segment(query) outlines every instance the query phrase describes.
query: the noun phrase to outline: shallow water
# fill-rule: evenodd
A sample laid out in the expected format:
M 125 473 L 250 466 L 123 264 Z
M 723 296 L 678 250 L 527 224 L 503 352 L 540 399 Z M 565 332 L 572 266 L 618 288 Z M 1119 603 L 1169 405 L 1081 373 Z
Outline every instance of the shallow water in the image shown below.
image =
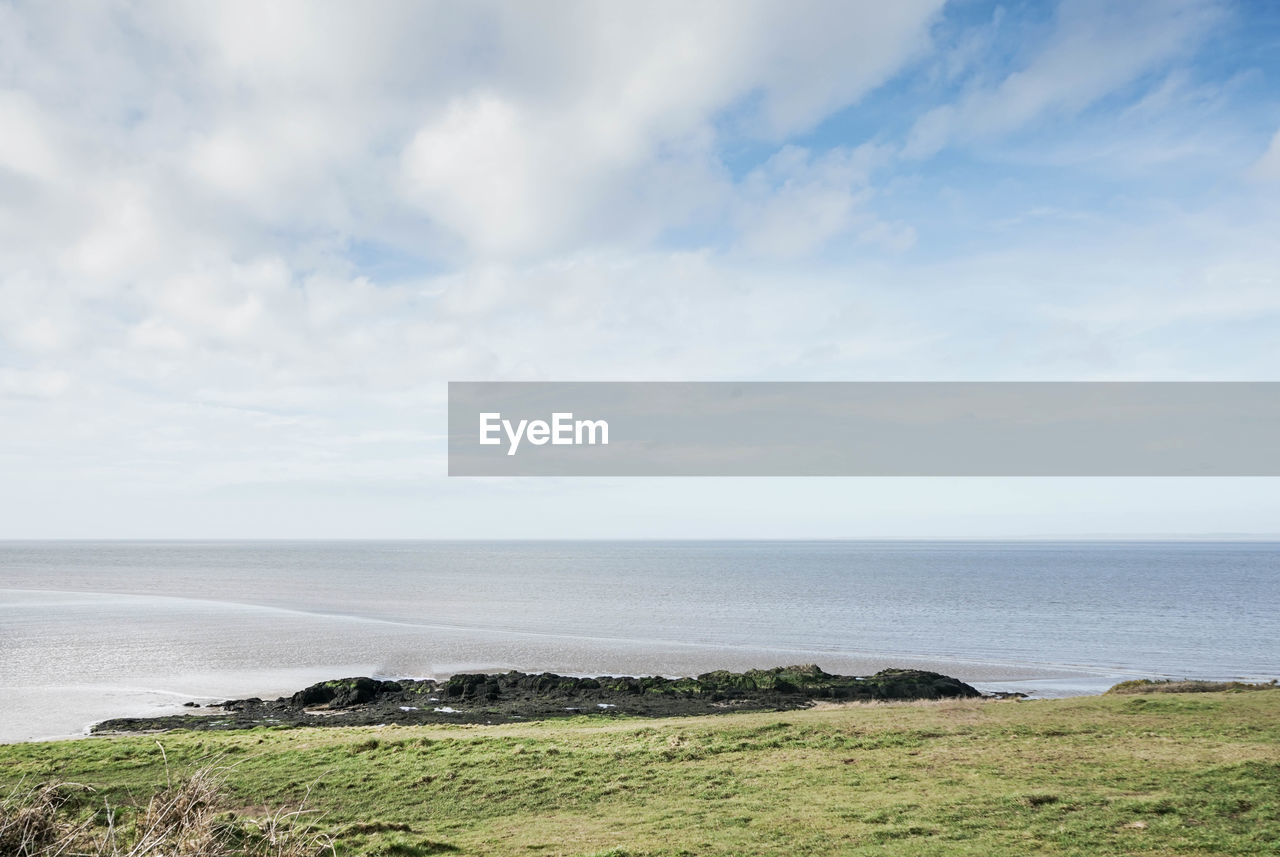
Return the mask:
M 77 734 L 98 718 L 165 712 L 184 701 L 276 695 L 337 675 L 439 676 L 462 670 L 513 669 L 575 673 L 690 673 L 814 661 L 830 671 L 864 674 L 889 665 L 933 667 L 988 689 L 1018 689 L 1046 696 L 1093 692 L 1135 676 L 1259 679 L 1279 675 L 1280 543 L 617 542 L 457 543 L 374 542 L 348 543 L 12 543 L 0 545 L 0 741 Z

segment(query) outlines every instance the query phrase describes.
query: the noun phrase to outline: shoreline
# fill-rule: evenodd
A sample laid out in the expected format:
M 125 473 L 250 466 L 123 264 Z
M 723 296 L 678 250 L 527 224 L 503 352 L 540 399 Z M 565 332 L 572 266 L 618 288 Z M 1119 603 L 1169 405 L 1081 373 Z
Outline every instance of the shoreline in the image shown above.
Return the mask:
M 57 697 L 89 691 L 133 697 L 152 697 L 150 705 L 128 705 L 123 701 L 90 720 L 80 720 L 66 732 L 0 738 L 0 745 L 78 740 L 104 734 L 96 729 L 100 724 L 113 720 L 151 720 L 185 716 L 200 717 L 216 715 L 219 703 L 260 698 L 281 698 L 292 693 L 300 682 L 290 685 L 286 675 L 296 675 L 298 671 L 282 670 L 280 679 L 248 686 L 238 694 L 194 694 L 175 690 L 85 686 L 45 690 L 54 696 L 42 710 L 47 711 L 58 706 Z M 1176 679 L 1188 678 L 1209 681 L 1268 681 L 1272 676 L 1250 675 L 1175 676 L 1155 671 L 1115 670 L 1105 673 L 1080 670 L 1048 669 L 1037 676 L 990 680 L 965 678 L 961 670 L 959 679 L 987 698 L 1019 696 L 1032 700 L 1059 699 L 1100 695 L 1117 683 L 1135 678 Z M 445 682 L 451 677 L 389 676 L 375 674 L 370 677 L 379 681 L 403 682 Z M 303 672 L 314 678 L 318 674 L 332 676 L 341 671 L 311 668 Z M 479 670 L 472 674 L 497 675 L 515 671 L 492 668 Z M 581 679 L 594 677 L 583 673 L 564 673 L 565 678 Z M 183 701 L 156 701 L 163 697 L 179 698 Z M 444 719 L 437 722 L 463 722 L 456 719 Z M 683 676 L 663 675 L 668 679 L 679 679 Z M 19 688 L 3 688 L 11 693 Z
M 86 684 L 40 688 L 9 686 L 0 688 L 11 699 L 34 689 L 41 693 L 12 716 L 24 722 L 45 722 L 59 711 L 93 711 L 90 718 L 64 719 L 66 731 L 32 734 L 11 728 L 6 735 L 0 723 L 0 745 L 76 740 L 95 736 L 98 725 L 108 720 L 140 720 L 213 714 L 216 704 L 237 699 L 280 698 L 315 680 L 332 681 L 335 675 L 357 675 L 364 671 L 343 666 L 259 671 L 256 682 L 223 685 L 230 693 L 192 692 L 182 689 Z M 822 666 L 853 661 L 881 664 L 893 662 L 914 670 L 922 663 L 962 680 L 984 696 L 996 697 L 1018 695 L 1035 700 L 1098 696 L 1119 682 L 1138 678 L 1262 682 L 1272 679 L 1271 675 L 1210 674 L 1187 676 L 1164 672 L 1119 668 L 1105 671 L 1054 665 L 1035 670 L 1027 666 L 941 658 L 853 657 L 847 655 L 820 660 Z M 445 681 L 462 670 L 441 676 L 398 676 L 364 672 L 377 680 L 399 682 Z M 467 671 L 487 675 L 498 675 L 513 671 L 495 666 Z M 564 672 L 566 678 L 591 678 L 593 673 Z M 638 673 L 678 679 L 677 673 Z M 85 701 L 67 710 L 67 697 Z M 194 682 L 189 676 L 180 681 L 189 687 Z
M 1097 693 L 1119 680 L 1159 674 L 1114 672 L 1106 674 L 1062 666 L 1000 663 L 987 660 L 886 654 L 871 655 L 763 647 L 741 651 L 709 646 L 695 646 L 682 654 L 660 649 L 643 658 L 632 652 L 622 658 L 592 658 L 596 668 L 584 661 L 541 660 L 522 665 L 481 658 L 431 664 L 432 670 L 414 673 L 384 672 L 374 664 L 343 660 L 303 666 L 177 673 L 162 679 L 137 675 L 127 668 L 106 680 L 60 685 L 40 685 L 29 676 L 25 682 L 0 683 L 0 694 L 17 704 L 5 713 L 8 724 L 0 720 L 0 745 L 40 741 L 73 740 L 91 735 L 93 725 L 108 719 L 153 717 L 189 713 L 187 702 L 203 705 L 236 698 L 274 698 L 334 677 L 367 675 L 384 680 L 444 680 L 459 673 L 548 672 L 579 678 L 603 675 L 654 675 L 676 678 L 718 669 L 742 671 L 772 664 L 817 663 L 836 674 L 867 675 L 891 666 L 945 673 L 992 692 L 1005 689 L 995 684 L 1026 681 L 1044 683 L 1071 680 L 1094 680 Z M 41 723 L 42 734 L 33 734 L 28 724 Z M 625 669 L 646 661 L 649 669 Z M 1009 689 L 1030 693 L 1035 687 Z
M 513 671 L 505 665 L 473 663 L 451 664 L 451 671 L 425 675 L 386 674 L 357 664 L 310 665 L 305 668 L 259 669 L 250 678 L 242 673 L 179 674 L 159 688 L 152 683 L 81 683 L 64 686 L 0 686 L 0 694 L 18 702 L 17 710 L 7 712 L 15 725 L 0 724 L 0 744 L 70 741 L 93 736 L 96 726 L 107 720 L 171 718 L 210 710 L 210 706 L 239 698 L 274 698 L 290 695 L 298 688 L 339 675 L 362 675 L 395 682 L 442 681 L 461 673 L 500 674 Z M 994 660 L 939 656 L 866 655 L 808 651 L 814 661 L 835 673 L 869 674 L 888 665 L 953 675 L 986 696 L 1022 695 L 1033 700 L 1096 696 L 1118 683 L 1137 678 L 1261 682 L 1275 678 L 1270 674 L 1205 673 L 1188 675 L 1161 670 L 1125 668 L 1099 669 L 1090 665 L 1002 663 Z M 768 664 L 770 651 L 774 664 L 795 662 L 781 659 L 801 652 L 781 650 L 758 650 L 750 660 Z M 537 672 L 553 672 L 569 678 L 586 678 L 626 673 L 561 672 L 553 668 Z M 693 669 L 633 673 L 673 678 L 695 674 Z M 741 652 L 718 660 L 728 669 L 743 670 Z M 47 732 L 33 735 L 27 724 L 47 724 Z M 874 668 L 854 673 L 849 666 Z

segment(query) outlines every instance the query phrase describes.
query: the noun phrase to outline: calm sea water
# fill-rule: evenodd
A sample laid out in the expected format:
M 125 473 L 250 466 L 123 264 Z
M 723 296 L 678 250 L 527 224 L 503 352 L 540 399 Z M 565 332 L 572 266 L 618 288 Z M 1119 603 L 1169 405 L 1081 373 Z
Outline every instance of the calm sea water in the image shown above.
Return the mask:
M 0 543 L 0 741 L 77 734 L 98 718 L 168 711 L 185 701 L 285 694 L 313 681 L 343 675 L 440 676 L 463 670 L 515 669 L 583 674 L 620 673 L 688 674 L 713 669 L 815 662 L 831 671 L 865 674 L 888 665 L 924 666 L 964 678 L 985 689 L 1020 689 L 1042 695 L 1095 692 L 1129 676 L 1271 679 L 1280 674 L 1280 543 L 1038 543 L 844 542 L 228 543 Z

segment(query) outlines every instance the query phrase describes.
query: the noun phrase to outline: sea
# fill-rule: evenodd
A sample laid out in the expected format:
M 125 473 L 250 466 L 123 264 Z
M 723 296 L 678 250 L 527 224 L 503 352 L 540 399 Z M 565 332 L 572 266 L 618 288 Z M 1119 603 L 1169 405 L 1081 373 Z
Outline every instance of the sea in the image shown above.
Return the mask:
M 285 695 L 319 680 L 349 676 L 440 678 L 459 672 L 516 670 L 581 675 L 690 675 L 706 671 L 814 663 L 831 672 L 866 675 L 887 667 L 924 667 L 958 677 L 985 691 L 1020 691 L 1034 698 L 1096 693 L 1135 677 L 1265 680 L 1280 677 L 1280 542 L 633 541 L 423 542 L 405 541 L 111 542 L 0 542 L 0 742 L 80 736 L 97 720 L 183 711 L 182 703 Z

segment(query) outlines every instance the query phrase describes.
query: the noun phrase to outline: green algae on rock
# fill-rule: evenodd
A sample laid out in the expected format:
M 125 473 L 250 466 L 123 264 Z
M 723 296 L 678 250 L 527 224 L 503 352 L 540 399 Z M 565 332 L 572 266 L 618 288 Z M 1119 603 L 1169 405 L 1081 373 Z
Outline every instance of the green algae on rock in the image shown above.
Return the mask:
M 105 720 L 92 729 L 96 732 L 134 732 L 176 729 L 219 730 L 267 726 L 411 724 L 422 723 L 498 723 L 579 715 L 660 717 L 758 710 L 791 710 L 807 707 L 818 701 L 891 701 L 979 697 L 979 691 L 961 681 L 935 672 L 889 668 L 866 678 L 829 674 L 814 664 L 751 670 L 741 673 L 714 671 L 694 677 L 630 676 L 573 677 L 547 673 L 456 674 L 445 680 L 381 680 L 365 676 L 323 681 L 271 702 L 255 698 L 232 700 L 209 706 L 205 713 Z

